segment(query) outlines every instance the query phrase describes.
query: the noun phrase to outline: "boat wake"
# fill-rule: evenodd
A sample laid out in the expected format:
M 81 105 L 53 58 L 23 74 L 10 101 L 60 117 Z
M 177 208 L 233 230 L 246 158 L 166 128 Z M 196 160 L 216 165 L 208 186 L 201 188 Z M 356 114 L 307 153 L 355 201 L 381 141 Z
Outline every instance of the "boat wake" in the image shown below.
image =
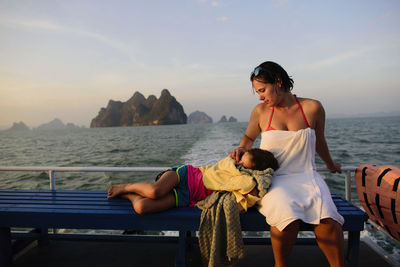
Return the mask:
M 234 131 L 229 131 L 229 127 L 225 124 L 215 124 L 206 135 L 202 136 L 190 149 L 186 154 L 182 156 L 186 164 L 190 164 L 196 166 L 210 165 L 215 163 L 219 160 L 229 155 L 230 152 L 238 146 L 242 133 L 238 133 Z M 232 140 L 238 141 L 237 143 L 233 143 Z

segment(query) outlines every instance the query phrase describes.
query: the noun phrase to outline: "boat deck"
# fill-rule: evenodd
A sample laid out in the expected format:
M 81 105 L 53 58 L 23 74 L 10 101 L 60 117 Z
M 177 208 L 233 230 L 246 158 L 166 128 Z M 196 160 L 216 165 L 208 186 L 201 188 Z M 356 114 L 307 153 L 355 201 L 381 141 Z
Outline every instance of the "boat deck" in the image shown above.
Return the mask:
M 95 267 L 110 266 L 174 266 L 174 261 L 177 250 L 177 245 L 168 243 L 158 244 L 150 243 L 111 241 L 78 241 L 50 240 L 49 246 L 35 246 L 15 257 L 14 262 L 14 267 L 26 267 L 39 266 L 43 267 L 54 266 L 61 267 L 65 266 L 84 267 L 91 266 Z M 289 266 L 330 266 L 320 250 L 317 246 L 298 245 L 294 247 L 289 260 Z M 240 260 L 237 266 L 273 266 L 273 255 L 271 245 L 246 245 L 245 248 L 246 255 L 244 259 Z M 367 267 L 381 266 L 379 267 L 391 266 L 381 255 L 376 252 L 365 243 L 361 241 L 360 248 L 360 253 L 359 266 Z M 187 255 L 187 266 L 193 267 L 202 266 L 198 247 L 196 244 Z

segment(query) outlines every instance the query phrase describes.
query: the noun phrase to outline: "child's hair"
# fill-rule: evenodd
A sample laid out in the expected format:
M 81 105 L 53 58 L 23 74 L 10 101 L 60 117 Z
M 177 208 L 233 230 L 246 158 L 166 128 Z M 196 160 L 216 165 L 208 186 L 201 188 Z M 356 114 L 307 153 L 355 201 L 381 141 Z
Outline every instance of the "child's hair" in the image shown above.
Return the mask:
M 257 170 L 264 170 L 268 168 L 272 168 L 274 171 L 278 169 L 279 168 L 279 164 L 277 160 L 271 152 L 257 148 L 253 148 L 248 151 L 252 156 L 252 159 L 255 165 L 252 169 Z

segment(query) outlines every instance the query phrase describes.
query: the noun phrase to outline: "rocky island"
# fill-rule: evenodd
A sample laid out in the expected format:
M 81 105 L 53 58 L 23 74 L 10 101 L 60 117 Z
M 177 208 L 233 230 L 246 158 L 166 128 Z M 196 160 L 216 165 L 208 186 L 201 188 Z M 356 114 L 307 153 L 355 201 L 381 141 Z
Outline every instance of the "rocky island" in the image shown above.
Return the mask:
M 28 131 L 32 130 L 36 131 L 47 130 L 56 130 L 71 129 L 84 128 L 82 127 L 84 126 L 80 127 L 72 123 L 70 123 L 64 124 L 60 119 L 56 118 L 51 121 L 47 123 L 41 124 L 40 126 L 31 129 L 24 123 L 22 121 L 18 123 L 14 122 L 12 127 L 4 131 Z
M 45 123 L 37 127 L 35 130 L 56 130 L 71 129 L 75 129 L 80 128 L 80 127 L 72 123 L 70 123 L 64 124 L 60 119 L 56 118 L 51 121 L 47 123 Z
M 233 122 L 237 122 L 237 119 L 235 117 L 231 116 L 230 116 L 228 120 L 224 114 L 219 121 L 218 122 L 218 123 Z
M 190 124 L 196 124 L 209 123 L 213 123 L 213 122 L 212 118 L 208 116 L 205 112 L 197 111 L 196 111 L 192 113 L 188 116 L 187 123 Z
M 186 124 L 187 118 L 182 106 L 170 93 L 167 89 L 163 89 L 158 100 L 153 94 L 146 98 L 139 92 L 135 92 L 133 96 L 126 102 L 116 101 L 110 100 L 106 108 L 101 108 L 98 115 L 91 121 L 90 128 L 103 127 L 132 126 L 157 125 L 180 124 Z
M 12 127 L 4 131 L 30 131 L 30 129 L 24 122 L 20 121 L 19 123 L 15 122 L 13 123 Z

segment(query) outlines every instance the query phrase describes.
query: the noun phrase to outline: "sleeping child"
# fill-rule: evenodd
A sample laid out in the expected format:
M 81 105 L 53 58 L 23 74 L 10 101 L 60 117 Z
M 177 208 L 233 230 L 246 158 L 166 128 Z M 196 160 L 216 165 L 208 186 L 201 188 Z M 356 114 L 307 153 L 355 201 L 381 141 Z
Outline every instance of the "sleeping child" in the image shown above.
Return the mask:
M 177 207 L 195 206 L 198 202 L 202 201 L 215 190 L 233 192 L 240 211 L 245 211 L 256 203 L 266 192 L 272 181 L 273 172 L 279 167 L 277 161 L 271 152 L 256 148 L 246 151 L 239 162 L 237 162 L 229 156 L 212 165 L 203 166 L 198 168 L 191 165 L 177 165 L 163 172 L 158 175 L 155 182 L 141 182 L 129 184 L 121 184 L 112 186 L 108 191 L 108 198 L 122 197 L 130 200 L 136 213 L 141 214 L 159 212 Z

